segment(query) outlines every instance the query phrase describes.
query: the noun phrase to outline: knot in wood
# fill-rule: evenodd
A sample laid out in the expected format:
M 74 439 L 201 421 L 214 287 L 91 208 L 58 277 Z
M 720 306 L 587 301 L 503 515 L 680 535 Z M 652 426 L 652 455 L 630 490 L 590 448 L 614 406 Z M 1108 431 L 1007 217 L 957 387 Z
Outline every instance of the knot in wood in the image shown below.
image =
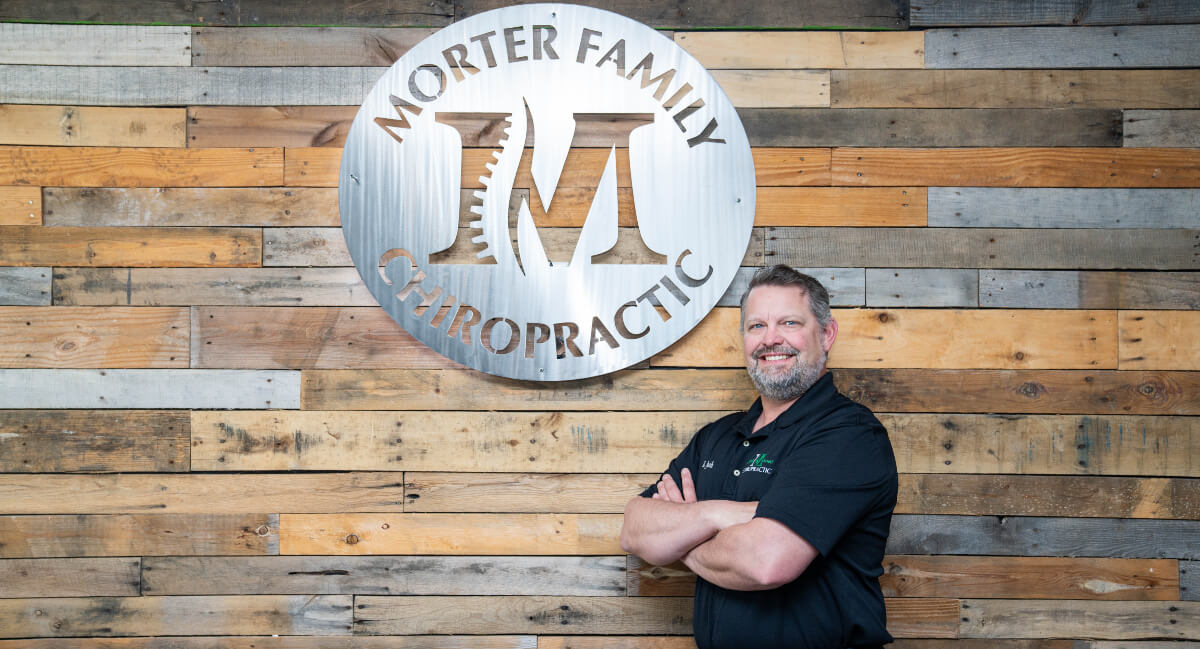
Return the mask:
M 358 536 L 354 534 L 349 534 L 345 539 L 345 543 L 352 545 L 357 544 L 360 540 Z

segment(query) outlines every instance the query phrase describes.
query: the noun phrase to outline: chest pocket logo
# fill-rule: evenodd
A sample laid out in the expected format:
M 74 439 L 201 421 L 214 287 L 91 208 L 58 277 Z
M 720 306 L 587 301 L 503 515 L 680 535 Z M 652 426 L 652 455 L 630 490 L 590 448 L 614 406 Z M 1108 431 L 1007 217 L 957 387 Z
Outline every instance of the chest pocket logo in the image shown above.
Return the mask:
M 744 472 L 761 473 L 769 475 L 773 473 L 774 469 L 771 465 L 774 465 L 774 460 L 768 458 L 767 454 L 763 453 L 759 453 L 741 470 Z
M 706 469 L 710 469 L 714 467 L 714 460 L 704 460 L 702 463 L 700 468 L 703 470 Z

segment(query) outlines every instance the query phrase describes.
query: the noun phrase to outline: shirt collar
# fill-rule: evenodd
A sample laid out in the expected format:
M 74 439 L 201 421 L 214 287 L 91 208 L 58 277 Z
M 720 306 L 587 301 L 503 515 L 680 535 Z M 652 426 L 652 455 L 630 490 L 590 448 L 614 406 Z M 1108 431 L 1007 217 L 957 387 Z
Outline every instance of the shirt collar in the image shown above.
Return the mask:
M 777 428 L 790 426 L 816 411 L 824 409 L 826 405 L 837 393 L 831 373 L 827 371 L 813 385 L 784 412 L 772 422 L 755 433 L 751 433 L 754 424 L 762 411 L 761 398 L 757 399 L 751 407 L 733 429 L 742 437 L 765 436 Z

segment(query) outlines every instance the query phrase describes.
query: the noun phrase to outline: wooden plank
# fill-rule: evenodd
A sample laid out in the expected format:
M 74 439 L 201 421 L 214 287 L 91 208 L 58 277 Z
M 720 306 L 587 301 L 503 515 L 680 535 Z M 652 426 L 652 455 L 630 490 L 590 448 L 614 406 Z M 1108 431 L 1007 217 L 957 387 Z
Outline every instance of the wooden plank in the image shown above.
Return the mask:
M 879 28 L 904 30 L 907 26 L 906 12 L 903 6 L 889 0 L 815 0 L 803 3 L 756 3 L 744 6 L 730 4 L 721 0 L 702 0 L 692 3 L 683 11 L 677 7 L 641 2 L 637 0 L 620 0 L 610 1 L 588 0 L 580 4 L 609 10 L 656 28 L 697 28 L 742 25 L 757 27 L 793 28 L 823 26 L 846 26 L 850 28 Z M 466 0 L 456 5 L 455 17 L 461 19 L 488 10 L 509 5 L 505 0 Z
M 1114 188 L 1087 189 L 1063 188 L 942 187 L 931 187 L 928 191 L 929 226 L 936 227 L 1093 228 L 1129 229 L 1194 228 L 1199 222 L 1195 215 L 1200 207 L 1200 189 L 1136 189 Z
M 285 4 L 259 0 L 235 0 L 216 6 L 169 2 L 131 5 L 113 5 L 104 2 L 65 0 L 36 1 L 32 0 L 7 1 L 0 14 L 0 20 L 44 22 L 125 23 L 172 23 L 231 26 L 336 24 L 357 25 L 447 25 L 455 15 L 452 5 L 442 0 L 431 2 L 418 2 L 407 0 L 338 1 L 311 5 Z
M 123 305 L 159 306 L 170 305 L 219 306 L 273 306 L 296 305 L 321 306 L 378 306 L 353 267 L 340 268 L 320 268 L 174 269 L 60 268 L 54 272 L 53 303 L 59 305 Z
M 985 307 L 1020 308 L 1176 309 L 1200 309 L 1200 278 L 1193 272 L 1022 271 L 1002 270 L 980 271 L 980 305 Z
M 1179 572 L 1180 576 L 1180 599 L 1186 601 L 1200 601 L 1200 562 L 1192 561 L 1180 562 Z
M 830 352 L 828 363 L 831 368 L 874 367 L 899 368 L 914 367 L 945 369 L 1076 369 L 1117 367 L 1117 313 L 1108 311 L 908 310 L 838 310 L 833 314 L 839 323 L 839 341 Z M 734 309 L 715 309 L 685 337 L 651 359 L 651 366 L 694 367 L 738 367 L 746 365 L 738 321 L 741 313 Z
M 779 70 L 773 69 L 757 70 L 712 70 L 710 74 L 728 96 L 734 106 L 742 108 L 777 108 L 830 107 L 829 72 L 817 70 Z
M 42 189 L 37 187 L 0 187 L 0 225 L 26 225 L 33 226 L 42 224 Z M 0 106 L 0 116 L 4 109 Z
M 90 266 L 247 267 L 260 266 L 263 246 L 261 230 L 240 228 L 192 228 L 52 227 L 0 226 L 0 263 L 7 265 L 30 266 Z
M 1200 8 L 1185 2 L 1150 3 L 1094 2 L 1079 3 L 1075 0 L 1046 0 L 1031 4 L 1020 0 L 997 0 L 981 4 L 970 0 L 940 0 L 932 3 L 921 2 L 911 6 L 911 22 L 913 27 L 958 26 L 976 25 L 983 26 L 1012 25 L 1099 25 L 1162 24 L 1200 22 Z
M 512 412 L 462 413 L 416 412 L 289 412 L 269 411 L 256 413 L 192 412 L 192 469 L 202 471 L 315 470 L 460 471 L 530 471 L 564 473 L 635 471 L 660 472 L 699 428 L 724 413 L 707 412 L 627 413 Z M 473 388 L 450 389 L 453 377 L 424 377 L 447 395 L 458 395 Z M 460 398 L 442 398 L 448 409 L 465 407 Z M 421 400 L 391 402 L 391 407 L 401 404 L 417 407 Z M 507 409 L 519 407 L 515 401 Z
M 362 511 L 403 512 L 404 484 L 400 473 L 340 473 L 336 474 L 290 475 L 263 474 L 259 475 L 0 475 L 0 495 L 6 499 L 5 514 L 124 514 L 128 513 L 197 514 L 212 512 L 216 502 L 223 514 L 284 513 L 321 513 Z
M 1200 260 L 1200 253 L 1195 244 L 1200 230 L 1127 229 L 1120 230 L 1102 229 L 890 228 L 776 228 L 765 231 L 766 259 L 770 262 L 806 267 L 839 265 L 849 267 L 860 266 L 926 268 L 1076 269 L 1135 268 L 1159 270 L 1194 270 Z
M 53 226 L 340 226 L 336 190 L 298 188 L 75 188 L 49 187 L 45 189 L 45 225 Z
M 925 32 L 925 69 L 964 68 L 1019 68 L 1143 68 L 1200 67 L 1200 25 L 1122 26 L 1090 27 L 1074 26 L 1056 29 L 1019 27 L 972 29 L 935 29 Z
M 1200 147 L 1200 111 L 1192 110 L 1125 110 L 1123 142 L 1125 146 L 1138 147 Z
M 622 513 L 627 501 L 658 479 L 660 473 L 630 474 L 580 474 L 407 472 L 405 476 L 405 511 L 409 512 L 554 513 Z
M 921 185 L 1009 187 L 1193 187 L 1200 185 L 1200 149 L 1013 148 L 915 149 L 846 148 L 834 150 L 832 156 L 832 183 L 851 186 Z
M 1084 602 L 1057 600 L 1026 601 L 973 599 L 962 602 L 961 636 L 982 638 L 1027 636 L 1068 638 L 1085 637 L 1104 639 L 1151 639 L 1155 638 L 1200 639 L 1200 602 Z
M 198 66 L 391 66 L 399 57 L 436 30 L 429 28 L 300 27 L 240 28 L 200 27 L 193 29 L 191 65 Z
M 122 307 L 0 307 L 0 362 L 0 366 L 11 368 L 188 368 L 189 338 L 188 309 L 161 307 L 132 308 Z
M 1184 70 L 833 70 L 830 76 L 831 106 L 837 108 L 1003 108 L 1070 109 L 1093 108 L 1124 109 L 1175 109 L 1200 107 L 1200 70 Z
M 0 516 L 0 558 L 111 556 L 222 555 L 259 555 L 278 554 L 278 521 L 275 515 L 239 515 L 217 514 L 185 515 L 139 515 L 59 516 Z
M 114 638 L 73 638 L 0 640 L 0 649 L 330 649 L 329 638 L 320 636 L 218 636 L 196 637 L 170 636 L 164 637 Z M 338 638 L 336 649 L 538 649 L 537 636 L 467 636 L 431 635 L 427 636 L 343 636 Z
M 283 147 L 342 147 L 358 107 L 324 106 L 241 107 L 236 106 L 195 106 L 188 109 L 187 130 L 187 144 L 193 147 L 217 147 L 243 145 Z M 212 31 L 243 33 L 244 29 L 221 29 Z M 263 30 L 269 32 L 287 31 L 285 27 Z
M 693 637 L 689 636 L 614 636 L 610 635 L 600 636 L 558 636 L 538 635 L 538 649 L 696 649 L 697 645 Z
M 201 186 L 232 187 L 278 185 L 282 180 L 283 154 L 282 149 L 216 149 L 0 146 L 0 184 L 69 186 L 76 187 L 136 187 Z
M 887 547 L 889 554 L 911 554 L 1092 557 L 1127 558 L 1167 558 L 1195 560 L 1200 554 L 1194 540 L 1200 531 L 1200 521 L 1021 517 L 987 517 L 914 515 L 894 515 Z
M 0 63 L 26 65 L 105 66 L 191 66 L 192 29 L 184 26 L 35 24 L 0 23 Z
M 416 513 L 412 514 L 280 514 L 280 555 L 312 554 L 361 555 L 370 554 L 521 555 L 610 555 L 622 553 L 618 540 L 622 516 L 597 514 L 433 514 Z M 507 632 L 493 628 L 491 632 Z
M 930 109 L 895 108 L 783 109 L 759 109 L 743 108 L 738 111 L 752 146 L 961 147 L 965 146 L 1004 147 L 1088 146 L 1115 147 L 1122 143 L 1122 111 L 1110 108 L 1069 108 L 1047 109 L 1025 108 L 952 108 Z
M 430 595 L 571 595 L 586 596 L 625 595 L 625 557 L 475 557 L 471 556 L 403 557 L 279 557 L 149 557 L 144 560 L 144 593 L 150 595 L 287 594 Z
M 889 227 L 926 225 L 926 187 L 881 188 L 826 187 L 758 187 L 757 192 L 755 226 L 796 226 Z
M 1200 338 L 1200 311 L 1121 311 L 1118 316 L 1119 336 L 1119 364 L 1121 369 L 1139 370 L 1162 369 L 1171 370 L 1200 369 L 1200 352 L 1193 343 Z
M 831 306 L 863 306 L 865 302 L 865 268 L 815 268 L 795 267 L 798 271 L 808 274 L 818 279 L 829 293 Z M 760 268 L 754 267 L 744 267 L 739 269 L 729 287 L 719 300 L 717 306 L 728 307 L 740 307 L 741 300 L 753 275 Z
M 0 600 L 0 633 L 8 637 L 97 636 L 195 634 L 236 634 L 265 633 L 285 635 L 348 635 L 352 627 L 352 597 L 339 595 L 289 596 L 284 595 L 260 595 L 256 596 L 196 596 L 107 598 L 97 597 Z
M 979 307 L 979 271 L 972 269 L 909 269 L 903 268 L 885 269 L 866 269 L 866 304 L 873 307 L 890 306 L 955 307 Z
M 139 471 L 162 472 L 186 471 L 188 467 L 188 449 L 190 442 L 190 421 L 187 412 L 162 411 L 27 410 L 0 411 L 0 472 L 130 472 Z
M 779 32 L 747 31 L 709 31 L 705 32 L 675 32 L 674 41 L 708 69 L 821 69 L 852 68 L 923 69 L 924 38 L 922 32 L 843 32 L 821 31 Z
M 132 108 L 53 106 L 0 105 L 0 144 L 20 145 L 131 147 L 181 147 L 185 145 L 186 113 L 184 109 L 172 108 Z M 76 27 L 64 25 L 54 27 Z
M 300 372 L 268 370 L 187 370 L 179 369 L 157 370 L 97 370 L 75 369 L 48 370 L 4 369 L 0 371 L 0 408 L 22 409 L 53 408 L 149 409 L 200 408 L 242 409 L 249 408 L 299 408 Z
M 51 269 L 47 267 L 10 267 L 6 268 L 0 267 L 0 305 L 46 306 L 51 303 Z
M 140 595 L 141 575 L 141 560 L 137 558 L 77 558 L 73 559 L 10 559 L 0 560 L 0 598 L 31 598 L 104 596 L 115 597 Z

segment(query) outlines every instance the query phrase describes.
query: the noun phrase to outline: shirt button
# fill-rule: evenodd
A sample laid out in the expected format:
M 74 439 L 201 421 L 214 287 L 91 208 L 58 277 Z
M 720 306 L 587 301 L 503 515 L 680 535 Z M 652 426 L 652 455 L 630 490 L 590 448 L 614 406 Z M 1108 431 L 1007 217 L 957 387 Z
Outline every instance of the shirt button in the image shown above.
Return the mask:
M 740 475 L 740 470 L 736 469 L 732 472 L 735 477 Z
M 750 444 L 751 443 L 747 440 L 745 440 L 744 439 L 743 444 L 744 447 L 748 447 Z

